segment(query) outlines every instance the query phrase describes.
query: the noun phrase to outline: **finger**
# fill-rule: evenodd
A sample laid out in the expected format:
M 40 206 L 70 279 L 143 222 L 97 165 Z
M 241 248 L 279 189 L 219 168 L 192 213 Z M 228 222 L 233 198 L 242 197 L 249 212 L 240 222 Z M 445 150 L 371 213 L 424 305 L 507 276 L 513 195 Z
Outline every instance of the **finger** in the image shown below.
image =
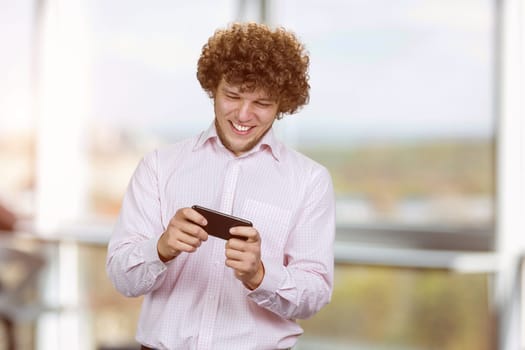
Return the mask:
M 232 238 L 230 238 L 226 243 L 225 248 L 248 253 L 256 254 L 260 254 L 261 248 L 261 241 L 246 241 L 242 239 Z
M 258 231 L 253 227 L 249 226 L 235 226 L 237 227 L 232 227 L 229 232 L 234 236 L 243 237 L 247 240 L 250 241 L 258 241 L 260 238 Z
M 193 222 L 198 225 L 202 226 L 206 226 L 207 222 L 206 218 L 193 208 L 184 208 L 183 213 L 186 219 Z
M 195 210 L 191 208 L 182 208 L 178 210 L 177 211 L 173 217 L 172 216 L 171 222 L 177 222 L 175 223 L 186 222 L 191 222 L 200 226 L 205 226 L 207 223 L 205 217 Z
M 241 251 L 236 250 L 232 249 L 227 249 L 225 252 L 226 258 L 229 260 L 240 261 L 244 259 L 244 253 Z
M 242 269 L 242 263 L 236 260 L 227 259 L 225 262 L 225 265 L 230 268 L 231 268 L 236 271 L 234 272 L 237 274 L 242 274 L 246 272 Z
M 239 251 L 245 251 L 248 249 L 247 245 L 247 241 L 237 238 L 231 238 L 226 242 L 225 247 L 227 249 L 231 249 Z
M 235 270 L 236 274 L 241 275 L 247 275 L 255 273 L 257 270 L 257 264 L 255 261 L 251 262 L 249 262 L 242 260 L 233 260 L 227 259 L 225 262 L 226 266 L 227 266 Z
M 167 261 L 177 256 L 182 252 L 186 252 L 190 253 L 195 251 L 201 245 L 202 241 L 197 238 L 188 235 L 178 230 L 172 229 L 162 234 L 157 244 L 157 250 L 162 261 Z
M 225 264 L 227 266 L 235 270 L 236 272 L 241 273 L 248 273 L 250 264 L 249 264 L 242 260 L 228 259 L 226 259 Z
M 196 251 L 200 245 L 200 241 L 196 244 L 190 244 L 183 241 L 178 241 L 173 244 L 173 250 L 174 252 L 179 251 L 191 253 Z
M 208 235 L 204 229 L 200 226 L 188 221 L 177 221 L 173 223 L 170 223 L 170 229 L 174 232 L 180 232 L 187 235 L 195 237 L 203 241 L 207 240 Z
M 202 242 L 202 240 L 197 237 L 183 233 L 180 234 L 182 235 L 177 236 L 174 242 L 175 246 L 178 243 L 188 245 L 196 248 L 200 246 Z

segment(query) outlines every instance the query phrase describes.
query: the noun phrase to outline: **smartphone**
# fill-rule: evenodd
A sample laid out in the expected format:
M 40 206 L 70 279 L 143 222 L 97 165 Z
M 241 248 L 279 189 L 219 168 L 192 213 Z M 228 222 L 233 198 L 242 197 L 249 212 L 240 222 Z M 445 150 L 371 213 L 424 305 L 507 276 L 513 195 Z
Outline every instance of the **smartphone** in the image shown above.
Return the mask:
M 241 239 L 246 240 L 246 238 L 232 235 L 229 233 L 230 228 L 238 226 L 252 226 L 252 223 L 248 220 L 237 217 L 224 213 L 197 205 L 193 205 L 192 208 L 197 211 L 206 218 L 207 222 L 207 226 L 202 226 L 208 234 L 220 238 L 227 240 L 233 237 Z

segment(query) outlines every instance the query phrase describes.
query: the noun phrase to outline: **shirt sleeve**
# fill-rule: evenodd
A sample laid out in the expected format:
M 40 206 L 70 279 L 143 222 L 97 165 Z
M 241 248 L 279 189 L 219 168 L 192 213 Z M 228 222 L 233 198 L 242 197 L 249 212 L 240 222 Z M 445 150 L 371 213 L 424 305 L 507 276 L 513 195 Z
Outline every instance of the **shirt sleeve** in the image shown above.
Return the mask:
M 115 225 L 108 247 L 108 253 L 106 263 L 106 269 L 110 279 L 118 291 L 127 296 L 137 296 L 145 294 L 159 287 L 166 275 L 167 266 L 159 258 L 157 250 L 157 242 L 163 231 L 157 172 L 157 153 L 153 152 L 142 159 L 131 179 L 124 197 L 118 219 Z
M 259 305 L 287 319 L 305 319 L 311 317 L 330 301 L 333 287 L 333 277 L 334 263 L 333 246 L 335 235 L 335 202 L 332 181 L 327 170 L 323 168 L 309 185 L 304 207 L 298 215 L 297 224 L 292 228 L 285 250 L 284 264 L 279 261 L 263 261 L 265 268 L 265 275 L 260 286 L 248 294 L 251 299 Z

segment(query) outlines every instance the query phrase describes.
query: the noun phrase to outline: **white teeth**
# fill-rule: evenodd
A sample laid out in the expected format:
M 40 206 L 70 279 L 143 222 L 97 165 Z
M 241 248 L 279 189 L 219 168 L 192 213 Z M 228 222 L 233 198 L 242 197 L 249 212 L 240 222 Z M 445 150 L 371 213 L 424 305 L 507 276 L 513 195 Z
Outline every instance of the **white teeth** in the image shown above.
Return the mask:
M 237 129 L 239 131 L 244 132 L 250 129 L 250 127 L 248 126 L 244 126 L 237 124 L 233 122 L 232 123 L 235 129 Z

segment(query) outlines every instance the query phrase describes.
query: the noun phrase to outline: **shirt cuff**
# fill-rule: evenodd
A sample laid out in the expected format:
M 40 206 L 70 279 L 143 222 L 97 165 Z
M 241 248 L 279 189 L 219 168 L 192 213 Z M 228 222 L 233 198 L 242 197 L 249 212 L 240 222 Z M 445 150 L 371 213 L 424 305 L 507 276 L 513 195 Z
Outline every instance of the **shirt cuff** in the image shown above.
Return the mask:
M 287 271 L 283 265 L 270 262 L 263 262 L 265 270 L 265 274 L 261 283 L 257 288 L 252 291 L 248 292 L 248 297 L 261 306 L 269 306 L 273 301 L 275 297 L 278 290 L 282 288 L 286 280 Z
M 158 253 L 157 247 L 158 237 L 156 237 L 151 239 L 144 242 L 142 246 L 142 250 L 143 258 L 149 268 L 149 270 L 153 275 L 157 276 L 166 270 L 166 264 L 160 260 Z

